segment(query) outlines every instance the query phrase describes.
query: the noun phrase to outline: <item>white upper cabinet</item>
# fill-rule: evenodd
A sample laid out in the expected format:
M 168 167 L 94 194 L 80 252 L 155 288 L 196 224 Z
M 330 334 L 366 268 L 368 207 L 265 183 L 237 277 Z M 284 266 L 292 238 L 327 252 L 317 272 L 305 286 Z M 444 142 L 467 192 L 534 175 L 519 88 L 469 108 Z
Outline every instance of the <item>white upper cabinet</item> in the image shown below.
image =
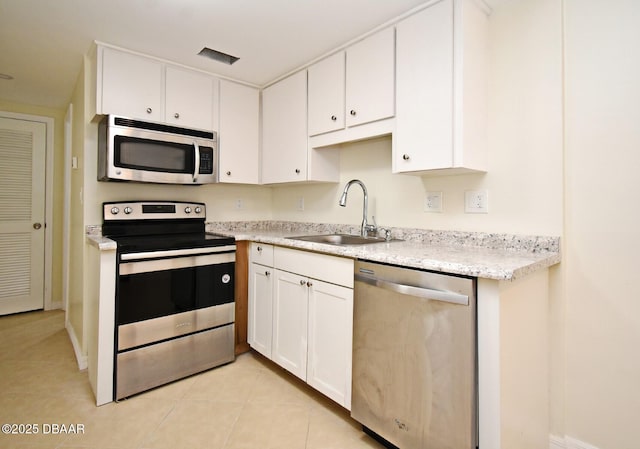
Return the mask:
M 219 91 L 219 134 L 220 182 L 251 184 L 259 184 L 259 89 L 224 80 L 220 80 Z
M 486 87 L 485 54 L 487 15 L 473 0 L 444 0 L 400 22 L 396 29 L 396 130 L 393 141 L 392 162 L 393 172 L 423 174 L 431 172 L 449 174 L 470 171 L 486 171 Z
M 394 31 L 392 27 L 383 30 L 309 67 L 309 124 L 309 136 L 315 136 L 393 117 L 395 108 L 394 93 L 394 68 L 395 52 Z M 352 140 L 355 135 L 345 132 L 334 137 L 335 142 Z M 367 131 L 362 135 L 355 136 L 357 138 L 367 137 Z M 374 130 L 372 136 L 378 132 Z
M 165 91 L 166 95 L 165 122 L 174 125 L 184 127 L 211 130 L 213 126 L 213 102 L 214 78 L 206 74 L 177 67 L 165 65 L 166 86 Z
M 307 139 L 307 70 L 302 70 L 264 89 L 262 95 L 262 184 L 269 184 L 307 181 L 328 182 L 339 182 L 339 154 L 336 149 L 309 149 Z
M 345 52 L 340 52 L 309 67 L 308 72 L 308 97 L 309 115 L 308 119 L 309 135 L 311 136 L 345 128 Z
M 391 26 L 355 44 L 347 49 L 346 60 L 346 126 L 354 126 L 394 116 L 394 57 L 395 53 L 394 30 Z
M 307 179 L 307 125 L 306 121 L 307 107 L 307 71 L 301 71 L 281 81 L 262 90 L 263 128 L 262 183 L 272 183 L 302 181 Z
M 153 121 L 162 121 L 164 117 L 163 104 L 163 98 L 164 84 L 162 63 L 151 59 L 109 48 L 103 48 L 98 63 L 98 71 L 101 69 L 102 83 L 97 86 L 97 95 L 98 113 L 107 114 L 115 114 L 132 118 L 145 119 Z
M 172 65 L 147 57 L 107 47 L 98 47 L 97 61 L 96 114 L 113 114 L 136 119 L 147 120 L 185 127 L 207 130 L 213 130 L 214 86 L 215 78 L 203 73 Z

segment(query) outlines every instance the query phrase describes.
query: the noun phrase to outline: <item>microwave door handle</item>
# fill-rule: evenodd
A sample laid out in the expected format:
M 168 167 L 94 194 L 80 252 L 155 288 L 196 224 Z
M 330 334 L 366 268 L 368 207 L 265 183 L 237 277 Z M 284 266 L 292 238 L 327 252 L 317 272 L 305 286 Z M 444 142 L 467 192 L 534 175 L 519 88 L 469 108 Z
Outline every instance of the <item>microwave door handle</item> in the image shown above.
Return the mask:
M 194 152 L 195 162 L 194 166 L 193 183 L 197 182 L 198 177 L 200 168 L 200 154 L 199 145 L 194 140 L 193 144 L 194 148 Z

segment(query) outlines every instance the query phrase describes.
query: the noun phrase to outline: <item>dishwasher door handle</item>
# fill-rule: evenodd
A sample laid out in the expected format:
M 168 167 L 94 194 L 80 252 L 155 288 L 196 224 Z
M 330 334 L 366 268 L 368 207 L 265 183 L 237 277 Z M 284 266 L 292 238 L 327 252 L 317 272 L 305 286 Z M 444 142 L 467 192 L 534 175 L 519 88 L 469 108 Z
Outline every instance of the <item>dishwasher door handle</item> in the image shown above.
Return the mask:
M 355 274 L 355 280 L 363 282 L 370 285 L 401 294 L 410 296 L 461 305 L 469 306 L 469 296 L 450 291 L 445 291 L 407 285 L 397 283 L 377 278 L 373 278 L 366 276 Z

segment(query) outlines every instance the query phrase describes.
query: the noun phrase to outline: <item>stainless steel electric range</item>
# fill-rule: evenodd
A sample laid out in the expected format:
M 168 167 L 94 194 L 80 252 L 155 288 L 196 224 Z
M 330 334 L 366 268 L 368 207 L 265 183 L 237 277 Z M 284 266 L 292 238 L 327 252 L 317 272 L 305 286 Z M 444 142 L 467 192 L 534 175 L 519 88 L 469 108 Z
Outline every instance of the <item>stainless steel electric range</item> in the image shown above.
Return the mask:
M 115 312 L 114 399 L 118 400 L 178 379 L 230 362 L 234 360 L 234 330 L 235 308 L 234 298 L 235 240 L 231 238 L 205 232 L 206 209 L 204 203 L 152 201 L 104 202 L 102 234 L 117 242 L 117 270 Z

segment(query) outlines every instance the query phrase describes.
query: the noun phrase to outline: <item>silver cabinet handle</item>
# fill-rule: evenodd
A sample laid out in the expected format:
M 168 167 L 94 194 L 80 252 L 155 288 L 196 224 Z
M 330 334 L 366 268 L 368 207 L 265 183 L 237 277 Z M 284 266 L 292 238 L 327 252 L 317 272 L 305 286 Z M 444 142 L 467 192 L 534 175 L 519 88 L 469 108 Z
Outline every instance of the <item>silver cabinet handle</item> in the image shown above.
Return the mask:
M 271 272 L 270 274 L 270 271 L 265 271 L 265 276 L 268 276 L 266 277 L 270 276 Z
M 260 246 L 258 246 L 257 249 L 258 252 L 262 252 L 263 248 Z
M 405 154 L 402 156 L 403 160 L 408 161 L 410 158 L 411 157 L 407 154 Z
M 37 222 L 33 224 L 33 228 L 36 230 L 42 229 L 40 228 L 42 227 L 41 223 Z
M 295 173 L 298 174 L 300 174 L 301 170 L 300 172 L 300 169 L 295 169 Z
M 150 114 L 153 112 L 152 108 L 148 107 L 146 110 L 147 113 Z
M 179 113 L 175 113 L 174 116 L 174 118 L 178 119 L 180 118 L 180 114 Z
M 351 111 L 350 109 L 350 114 L 351 116 L 355 116 L 356 115 L 356 111 L 352 109 Z
M 200 156 L 199 145 L 194 140 L 193 144 L 194 148 L 194 152 L 195 162 L 194 166 L 193 183 L 197 182 L 198 177 L 200 168 Z
M 301 286 L 302 286 L 306 285 L 306 281 L 304 280 L 300 280 L 299 282 Z
M 332 121 L 337 121 L 337 117 L 334 115 L 332 115 L 331 118 Z
M 380 279 L 355 274 L 355 280 L 363 282 L 367 284 L 400 294 L 426 299 L 461 305 L 469 305 L 469 296 L 449 291 L 436 290 L 427 288 L 411 286 L 392 282 Z
M 231 176 L 231 171 L 227 171 L 226 174 L 227 176 Z
M 310 287 L 309 288 L 313 286 L 313 283 L 309 281 L 307 281 L 306 285 L 308 286 L 306 287 Z

